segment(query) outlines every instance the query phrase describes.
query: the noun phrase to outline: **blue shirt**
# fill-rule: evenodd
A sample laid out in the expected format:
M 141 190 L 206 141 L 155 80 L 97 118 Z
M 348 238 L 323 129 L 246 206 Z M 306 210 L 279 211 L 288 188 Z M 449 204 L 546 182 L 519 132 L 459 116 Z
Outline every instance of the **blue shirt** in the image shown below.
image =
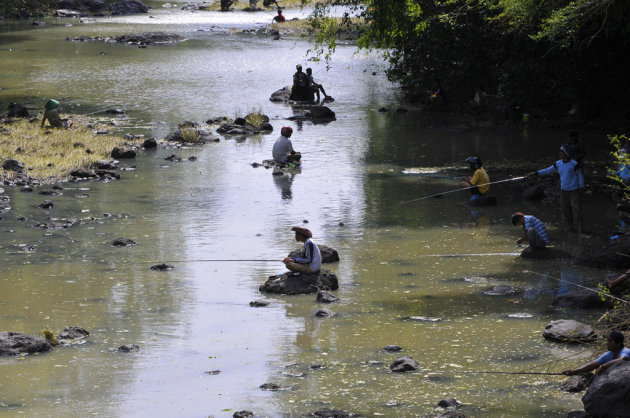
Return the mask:
M 595 361 L 601 365 L 602 365 L 611 361 L 614 360 L 612 351 L 608 351 Z M 620 351 L 619 356 L 616 358 L 626 357 L 626 359 L 630 360 L 630 349 L 623 347 Z
M 560 176 L 560 180 L 561 190 L 566 191 L 571 191 L 584 188 L 584 179 L 581 170 L 575 168 L 579 164 L 574 160 L 572 159 L 565 163 L 561 160 L 557 160 L 553 165 L 545 169 L 539 170 L 537 173 L 542 176 L 551 174 L 558 172 Z
M 544 243 L 549 243 L 549 239 L 547 235 L 547 231 L 545 225 L 537 218 L 533 216 L 529 215 L 524 215 L 524 226 L 523 228 L 526 233 L 530 227 L 533 227 L 541 238 L 546 242 Z
M 296 263 L 303 264 L 308 264 L 311 271 L 316 272 L 320 270 L 322 261 L 321 254 L 319 249 L 317 245 L 309 238 L 307 238 L 304 244 L 305 250 L 305 257 L 294 257 L 293 259 Z

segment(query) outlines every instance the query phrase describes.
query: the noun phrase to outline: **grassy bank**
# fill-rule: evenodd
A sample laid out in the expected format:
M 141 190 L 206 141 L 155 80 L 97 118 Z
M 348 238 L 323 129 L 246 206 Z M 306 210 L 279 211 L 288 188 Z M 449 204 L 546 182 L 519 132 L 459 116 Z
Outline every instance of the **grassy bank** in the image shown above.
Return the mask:
M 13 123 L 0 125 L 0 160 L 3 162 L 9 159 L 13 159 L 23 163 L 28 177 L 47 183 L 52 183 L 66 178 L 72 170 L 88 167 L 96 161 L 109 158 L 113 147 L 120 147 L 129 142 L 120 137 L 109 135 L 97 135 L 90 129 L 86 128 L 87 121 L 79 120 L 74 115 L 74 127 L 70 130 L 46 128 L 40 128 L 40 121 L 32 122 L 25 120 L 20 120 Z M 16 176 L 14 171 L 1 170 L 1 179 L 10 179 Z
M 351 19 L 335 18 L 328 18 L 325 30 L 339 40 L 357 40 L 359 36 L 366 28 L 364 21 L 355 18 Z M 323 28 L 315 26 L 315 22 L 311 19 L 305 19 L 301 20 L 291 20 L 280 23 L 275 23 L 271 25 L 272 29 L 276 30 L 282 35 L 312 37 L 316 36 Z

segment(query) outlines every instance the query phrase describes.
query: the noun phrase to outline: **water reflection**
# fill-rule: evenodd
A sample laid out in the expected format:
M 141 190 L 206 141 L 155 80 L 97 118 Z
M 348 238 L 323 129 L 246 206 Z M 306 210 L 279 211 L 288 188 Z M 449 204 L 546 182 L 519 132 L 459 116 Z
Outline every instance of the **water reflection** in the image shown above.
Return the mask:
M 292 191 L 291 189 L 295 178 L 297 174 L 301 173 L 301 169 L 297 168 L 296 169 L 292 169 L 285 173 L 279 174 L 281 175 L 275 174 L 272 176 L 273 180 L 276 187 L 280 192 L 282 199 L 292 199 Z

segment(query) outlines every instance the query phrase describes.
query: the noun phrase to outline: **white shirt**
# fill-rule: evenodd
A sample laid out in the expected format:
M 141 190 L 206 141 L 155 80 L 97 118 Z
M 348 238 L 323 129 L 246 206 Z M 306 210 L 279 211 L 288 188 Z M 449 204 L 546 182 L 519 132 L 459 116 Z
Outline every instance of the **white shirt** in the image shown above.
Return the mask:
M 281 135 L 274 143 L 272 152 L 273 158 L 276 162 L 285 162 L 287 158 L 287 152 L 294 152 L 290 139 L 286 137 Z

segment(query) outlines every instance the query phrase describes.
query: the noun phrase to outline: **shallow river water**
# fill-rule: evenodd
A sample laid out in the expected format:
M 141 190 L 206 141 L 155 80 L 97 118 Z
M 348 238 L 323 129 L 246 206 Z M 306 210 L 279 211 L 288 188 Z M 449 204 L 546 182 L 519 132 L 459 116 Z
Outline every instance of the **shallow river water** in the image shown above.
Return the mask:
M 377 53 L 357 54 L 353 45 L 340 45 L 327 72 L 322 64 L 311 62 L 317 78 L 333 97 L 337 120 L 328 124 L 296 123 L 285 119 L 294 113 L 288 105 L 269 103 L 269 94 L 289 83 L 296 63 L 305 63 L 306 40 L 280 40 L 241 31 L 268 24 L 273 14 L 190 12 L 162 8 L 158 1 L 149 15 L 98 19 L 96 23 L 81 25 L 75 19 L 51 20 L 52 26 L 32 27 L 28 23 L 0 22 L 0 106 L 19 100 L 37 111 L 48 97 L 59 98 L 65 112 L 88 113 L 113 107 L 123 107 L 138 128 L 121 130 L 162 137 L 184 120 L 202 122 L 211 117 L 244 115 L 255 108 L 270 116 L 275 132 L 238 142 L 229 139 L 199 147 L 141 152 L 119 181 L 68 183 L 50 212 L 36 208 L 48 196 L 8 189 L 12 208 L 0 220 L 0 329 L 35 334 L 47 327 L 57 332 L 68 326 L 82 326 L 92 333 L 83 345 L 58 348 L 48 354 L 0 359 L 0 416 L 231 416 L 236 410 L 251 410 L 258 416 L 304 416 L 324 407 L 370 416 L 428 416 L 441 413 L 436 402 L 451 396 L 464 404 L 460 411 L 468 416 L 565 416 L 570 409 L 581 409 L 580 395 L 556 391 L 559 376 L 464 373 L 474 371 L 559 371 L 591 360 L 605 345 L 569 346 L 544 341 L 541 334 L 548 321 L 567 318 L 592 323 L 602 314 L 552 310 L 551 299 L 606 274 L 574 266 L 569 262 L 535 262 L 519 259 L 518 230 L 509 223 L 510 214 L 519 209 L 545 219 L 556 246 L 574 254 L 598 239 L 563 234 L 557 209 L 519 201 L 503 185 L 492 186 L 500 205 L 475 211 L 463 205 L 465 192 L 446 194 L 440 199 L 417 199 L 461 187 L 458 180 L 447 176 L 420 176 L 412 173 L 450 167 L 465 173 L 464 158 L 479 154 L 490 166 L 508 161 L 539 161 L 542 167 L 552 163 L 566 131 L 512 126 L 469 129 L 417 111 L 396 113 L 401 97 L 384 76 L 385 65 Z M 339 302 L 330 307 L 337 316 L 317 319 L 315 296 L 274 296 L 257 293 L 266 277 L 283 271 L 282 257 L 299 246 L 289 228 L 306 222 L 316 242 L 338 249 L 341 262 L 327 266 L 340 277 Z M 249 164 L 270 158 L 272 145 L 282 125 L 294 127 L 293 145 L 304 154 L 301 171 L 279 177 Z M 68 42 L 66 36 L 117 34 L 159 30 L 180 33 L 190 40 L 177 45 L 138 47 L 114 44 Z M 591 230 L 614 225 L 614 212 L 607 201 L 593 197 L 585 202 L 587 223 Z M 381 349 L 394 343 L 420 363 L 420 373 L 393 374 L 388 367 L 397 356 Z M 605 136 L 599 132 L 582 133 L 595 158 L 604 156 Z M 80 217 L 80 224 L 59 231 L 32 227 L 34 223 Z M 487 296 L 483 292 L 502 283 L 522 289 L 510 297 Z M 120 236 L 135 240 L 134 248 L 115 248 L 111 242 Z M 148 268 L 163 261 L 175 265 L 173 272 L 156 272 Z M 138 353 L 116 352 L 122 344 L 139 344 Z M 276 392 L 260 390 L 263 383 L 276 383 L 284 389 Z M 177 164 L 163 160 L 174 152 L 185 160 Z M 270 306 L 252 309 L 248 302 L 262 299 Z M 286 16 L 304 17 L 304 12 L 288 10 Z M 238 262 L 213 262 L 209 259 L 245 260 Z M 512 319 L 513 313 L 527 313 L 526 318 Z

